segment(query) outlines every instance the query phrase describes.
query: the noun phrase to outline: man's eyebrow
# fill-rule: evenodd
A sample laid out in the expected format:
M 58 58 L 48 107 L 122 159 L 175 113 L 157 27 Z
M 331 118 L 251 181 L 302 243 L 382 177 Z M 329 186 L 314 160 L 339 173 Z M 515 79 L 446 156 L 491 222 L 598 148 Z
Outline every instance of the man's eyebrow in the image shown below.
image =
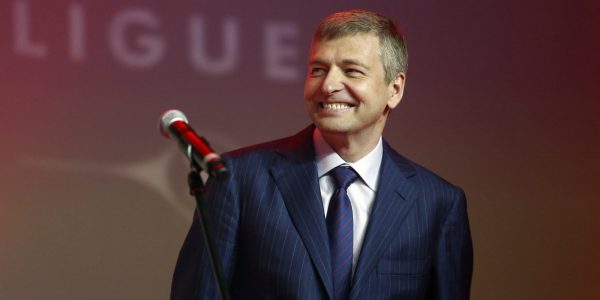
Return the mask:
M 361 67 L 367 70 L 371 69 L 370 68 L 369 66 L 357 60 L 351 59 L 346 59 L 342 60 L 342 62 L 344 65 L 356 65 Z
M 346 59 L 342 60 L 342 62 L 343 65 L 354 65 L 359 66 L 367 70 L 371 69 L 370 68 L 369 66 L 357 60 L 353 59 Z M 327 65 L 327 63 L 322 60 L 318 59 L 311 59 L 310 61 L 309 59 L 308 65 Z
M 308 65 L 314 65 L 316 64 L 321 65 L 325 65 L 327 64 L 323 61 L 319 59 L 311 59 L 310 61 L 309 59 Z

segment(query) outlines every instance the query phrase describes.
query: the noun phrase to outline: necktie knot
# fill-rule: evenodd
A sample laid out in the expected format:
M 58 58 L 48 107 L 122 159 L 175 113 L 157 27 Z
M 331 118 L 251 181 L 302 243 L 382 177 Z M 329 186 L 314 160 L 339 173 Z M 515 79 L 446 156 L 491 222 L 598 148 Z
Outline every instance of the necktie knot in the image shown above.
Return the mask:
M 358 178 L 358 174 L 349 166 L 344 165 L 340 165 L 330 171 L 336 183 L 337 188 L 345 190 L 349 187 L 348 186 Z

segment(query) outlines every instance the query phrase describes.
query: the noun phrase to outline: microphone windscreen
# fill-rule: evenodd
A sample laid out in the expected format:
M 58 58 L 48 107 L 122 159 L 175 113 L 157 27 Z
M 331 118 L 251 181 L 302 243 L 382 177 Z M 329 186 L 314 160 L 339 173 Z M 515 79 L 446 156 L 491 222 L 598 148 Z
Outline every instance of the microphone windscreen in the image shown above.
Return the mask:
M 159 120 L 159 130 L 161 134 L 162 135 L 168 138 L 170 137 L 169 132 L 169 127 L 172 123 L 177 121 L 181 121 L 187 124 L 188 124 L 188 121 L 184 114 L 180 111 L 175 109 L 171 109 L 164 112 L 161 116 Z

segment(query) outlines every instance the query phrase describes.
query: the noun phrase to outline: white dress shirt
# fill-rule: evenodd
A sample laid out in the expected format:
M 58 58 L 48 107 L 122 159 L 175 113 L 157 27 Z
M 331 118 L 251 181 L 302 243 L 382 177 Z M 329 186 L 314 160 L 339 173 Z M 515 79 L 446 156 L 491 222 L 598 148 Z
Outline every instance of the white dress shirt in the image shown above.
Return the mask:
M 343 164 L 348 165 L 356 171 L 360 178 L 355 181 L 348 187 L 347 192 L 352 206 L 353 218 L 353 263 L 352 268 L 353 274 L 357 263 L 369 218 L 375 198 L 377 185 L 379 178 L 379 172 L 382 160 L 383 149 L 381 136 L 375 148 L 365 156 L 356 162 L 350 163 L 343 160 L 327 143 L 324 139 L 319 130 L 315 128 L 313 135 L 320 189 L 325 215 L 326 216 L 330 200 L 336 188 L 335 180 L 327 173 L 336 167 Z

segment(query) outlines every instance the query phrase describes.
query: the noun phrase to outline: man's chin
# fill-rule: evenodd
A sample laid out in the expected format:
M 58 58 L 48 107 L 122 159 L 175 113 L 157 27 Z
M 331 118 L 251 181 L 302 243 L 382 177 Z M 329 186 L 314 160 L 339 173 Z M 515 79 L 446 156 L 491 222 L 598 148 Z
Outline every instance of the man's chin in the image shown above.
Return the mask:
M 331 122 L 315 120 L 314 123 L 317 128 L 323 133 L 336 134 L 346 134 L 352 131 L 351 125 L 350 127 L 349 124 L 341 124 L 338 122 Z

